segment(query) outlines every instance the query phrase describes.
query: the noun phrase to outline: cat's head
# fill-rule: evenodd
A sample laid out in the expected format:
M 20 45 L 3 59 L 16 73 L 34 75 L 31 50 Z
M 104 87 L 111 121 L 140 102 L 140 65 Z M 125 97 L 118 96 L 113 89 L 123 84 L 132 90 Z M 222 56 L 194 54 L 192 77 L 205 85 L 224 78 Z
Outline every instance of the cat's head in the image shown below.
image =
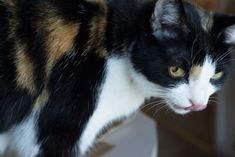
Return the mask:
M 131 60 L 135 71 L 133 75 L 136 80 L 142 88 L 152 92 L 152 96 L 160 97 L 167 105 L 177 113 L 184 114 L 194 111 L 200 111 L 206 108 L 210 97 L 214 93 L 220 88 L 226 79 L 231 67 L 231 52 L 235 45 L 235 17 L 227 15 L 217 14 L 211 12 L 207 12 L 181 0 L 158 0 L 156 3 L 151 15 L 148 20 L 148 23 L 141 28 L 143 32 L 138 36 L 131 50 Z

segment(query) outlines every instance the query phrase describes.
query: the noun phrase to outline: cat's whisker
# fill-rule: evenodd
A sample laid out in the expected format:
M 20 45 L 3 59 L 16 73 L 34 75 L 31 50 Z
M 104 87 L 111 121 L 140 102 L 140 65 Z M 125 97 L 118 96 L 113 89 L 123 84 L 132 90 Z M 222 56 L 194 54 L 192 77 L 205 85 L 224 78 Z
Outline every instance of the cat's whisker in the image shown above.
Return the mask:
M 160 103 L 154 105 L 156 106 L 150 108 L 153 109 L 155 107 L 161 106 L 166 104 L 164 102 L 160 102 Z
M 212 101 L 217 101 L 217 99 L 213 98 L 215 99 L 209 99 L 208 101 L 214 100 Z
M 232 53 L 235 48 L 235 46 L 233 47 L 226 52 L 222 54 L 224 55 L 221 55 L 217 60 L 216 58 L 215 62 L 219 62 Z
M 217 97 L 210 97 L 209 100 L 217 100 Z
M 151 110 L 157 107 L 159 107 L 165 105 L 165 103 L 161 102 L 163 103 L 155 104 L 148 109 Z
M 216 97 L 210 97 L 208 101 L 208 104 L 213 103 L 218 103 L 218 101 Z
M 215 62 L 218 62 L 222 60 L 228 55 L 231 53 L 233 52 L 231 51 L 233 51 L 235 47 L 232 47 L 232 48 L 225 52 L 219 57 L 218 58 Z
M 211 98 L 213 99 L 209 99 L 208 101 L 212 100 L 217 101 L 217 99 L 215 98 Z
M 219 102 L 212 100 L 210 100 L 208 104 L 212 103 L 216 103 L 217 104 Z
M 159 112 L 163 109 L 169 106 L 165 105 L 163 105 L 163 106 L 159 108 L 159 109 L 155 111 L 153 116 L 156 117 L 157 113 Z
M 150 103 L 144 106 L 148 108 L 149 107 L 152 109 L 153 106 L 157 106 L 163 104 L 163 102 L 152 102 L 154 103 Z
M 152 101 L 143 105 L 141 108 L 142 109 L 144 109 L 146 107 L 157 104 L 161 103 L 163 101 L 158 100 L 156 101 Z
M 154 109 L 155 108 L 160 107 L 164 104 L 156 104 L 154 105 L 153 105 L 146 107 L 146 111 L 149 111 Z
M 232 60 L 228 60 L 221 62 L 220 62 L 216 65 L 221 66 L 222 66 L 230 62 L 234 62 L 235 60 L 235 59 L 230 59 Z
M 215 95 L 211 95 L 210 98 L 217 98 L 217 96 Z
M 172 113 L 173 111 L 168 107 L 165 108 L 165 113 Z
M 196 58 L 200 53 L 203 49 L 204 48 L 202 48 L 198 50 L 194 56 L 194 58 L 192 60 L 192 64 L 193 64 Z
M 208 100 L 217 100 L 217 98 L 211 98 Z
M 193 42 L 191 50 L 191 60 L 193 57 L 194 47 L 196 42 L 198 38 L 199 37 L 196 37 Z

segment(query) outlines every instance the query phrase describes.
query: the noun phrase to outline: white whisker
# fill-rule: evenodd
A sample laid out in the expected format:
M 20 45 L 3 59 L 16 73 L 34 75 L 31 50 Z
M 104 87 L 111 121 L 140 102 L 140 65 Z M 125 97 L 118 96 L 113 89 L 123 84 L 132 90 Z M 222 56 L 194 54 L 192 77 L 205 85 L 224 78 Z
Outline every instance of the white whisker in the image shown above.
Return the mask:
M 159 108 L 159 109 L 155 111 L 153 116 L 156 117 L 156 114 L 163 109 L 169 106 L 165 105 L 163 105 L 163 106 Z
M 216 58 L 215 62 L 219 62 L 232 53 L 235 48 L 235 46 L 233 47 L 224 53 L 223 52 L 223 56 L 222 54 L 217 60 Z

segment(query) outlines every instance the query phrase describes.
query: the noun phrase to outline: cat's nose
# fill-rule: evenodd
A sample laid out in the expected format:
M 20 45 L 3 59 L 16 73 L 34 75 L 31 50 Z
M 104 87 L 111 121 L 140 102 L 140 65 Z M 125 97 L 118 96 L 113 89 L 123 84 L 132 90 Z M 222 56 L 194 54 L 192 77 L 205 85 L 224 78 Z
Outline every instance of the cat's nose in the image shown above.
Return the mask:
M 190 103 L 193 105 L 189 107 L 186 109 L 193 111 L 201 111 L 205 109 L 206 109 L 207 105 L 207 104 L 198 103 L 191 100 L 190 99 Z

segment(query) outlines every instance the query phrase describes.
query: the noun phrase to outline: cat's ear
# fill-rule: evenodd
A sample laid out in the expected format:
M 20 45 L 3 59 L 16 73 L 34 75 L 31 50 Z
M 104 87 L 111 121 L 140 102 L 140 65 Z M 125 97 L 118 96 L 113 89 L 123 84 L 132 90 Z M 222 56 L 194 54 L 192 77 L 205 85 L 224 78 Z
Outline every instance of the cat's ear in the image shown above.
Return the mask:
M 225 34 L 225 41 L 228 45 L 229 44 L 235 45 L 235 24 L 231 26 L 227 28 L 226 27 Z
M 231 45 L 235 45 L 235 16 L 220 14 L 215 14 L 214 17 L 214 22 L 212 30 L 212 33 L 217 35 L 219 38 L 219 39 L 223 40 L 224 43 Z
M 185 24 L 185 19 L 186 21 L 185 15 L 184 8 L 181 0 L 158 0 L 156 3 L 154 11 L 152 15 L 151 22 L 151 24 L 153 32 L 155 32 L 165 30 L 172 28 L 180 27 L 183 28 L 182 26 Z

